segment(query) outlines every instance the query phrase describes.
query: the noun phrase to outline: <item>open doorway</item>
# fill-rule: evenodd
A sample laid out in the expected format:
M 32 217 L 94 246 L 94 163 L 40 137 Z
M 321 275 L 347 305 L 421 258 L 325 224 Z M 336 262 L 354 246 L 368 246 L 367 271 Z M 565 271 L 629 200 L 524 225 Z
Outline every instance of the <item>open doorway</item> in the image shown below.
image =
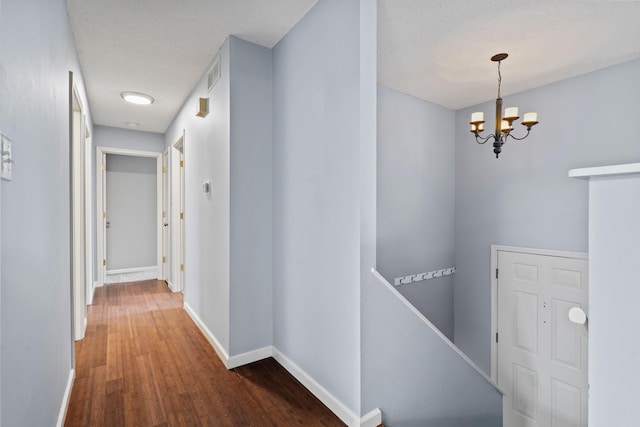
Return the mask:
M 163 246 L 162 231 L 163 226 L 162 209 L 163 195 L 162 186 L 162 153 L 104 147 L 96 147 L 97 166 L 97 249 L 98 285 L 138 280 L 161 278 Z

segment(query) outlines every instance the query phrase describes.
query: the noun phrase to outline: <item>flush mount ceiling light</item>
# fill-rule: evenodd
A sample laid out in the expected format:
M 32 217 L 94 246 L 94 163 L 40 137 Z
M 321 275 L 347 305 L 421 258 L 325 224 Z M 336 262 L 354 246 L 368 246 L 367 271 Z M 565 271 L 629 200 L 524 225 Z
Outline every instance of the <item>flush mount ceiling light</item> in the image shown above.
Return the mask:
M 120 94 L 121 98 L 128 102 L 139 105 L 149 105 L 154 102 L 154 98 L 149 95 L 141 93 L 129 91 L 125 91 Z
M 495 133 L 483 138 L 480 134 L 484 129 L 483 125 L 485 122 L 483 112 L 473 112 L 470 121 L 471 127 L 470 131 L 475 135 L 477 144 L 485 144 L 489 139 L 493 138 L 494 153 L 498 159 L 502 147 L 509 136 L 515 140 L 523 140 L 528 136 L 532 127 L 538 123 L 537 118 L 537 113 L 533 112 L 525 113 L 524 117 L 521 124 L 526 127 L 527 133 L 522 137 L 516 137 L 511 134 L 513 127 L 513 122 L 519 118 L 517 107 L 509 107 L 504 110 L 504 114 L 502 113 L 501 82 L 501 78 L 500 67 L 501 61 L 508 57 L 508 53 L 500 53 L 491 57 L 491 61 L 498 62 L 498 96 L 496 102 Z

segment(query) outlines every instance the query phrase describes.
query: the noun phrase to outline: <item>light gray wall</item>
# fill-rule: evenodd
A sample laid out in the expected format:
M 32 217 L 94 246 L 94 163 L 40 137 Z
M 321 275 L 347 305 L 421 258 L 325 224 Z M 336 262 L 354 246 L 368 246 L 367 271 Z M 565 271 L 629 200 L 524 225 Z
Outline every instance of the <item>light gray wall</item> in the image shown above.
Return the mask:
M 221 62 L 221 77 L 211 91 L 207 92 L 206 74 L 200 79 L 165 134 L 165 145 L 175 144 L 185 130 L 184 152 L 185 165 L 185 302 L 199 317 L 227 352 L 229 351 L 229 326 L 230 294 L 229 290 L 230 204 L 230 84 L 229 39 L 220 48 Z M 210 113 L 204 118 L 196 117 L 199 97 L 208 97 Z M 208 196 L 202 192 L 201 186 L 206 179 L 211 181 L 211 192 Z M 180 223 L 178 219 L 170 218 L 172 224 Z
M 362 351 L 367 357 L 363 358 L 363 372 L 376 373 L 363 378 L 363 391 L 367 398 L 364 411 L 378 407 L 383 411 L 383 424 L 398 427 L 416 427 L 427 426 L 450 427 L 502 427 L 502 394 L 430 327 L 416 315 L 393 289 L 377 281 L 363 291 L 363 317 L 367 322 L 367 330 Z
M 107 270 L 115 270 L 155 266 L 157 265 L 157 170 L 156 159 L 150 158 L 121 155 L 107 154 L 106 185 L 107 216 L 110 226 L 107 230 Z
M 92 161 L 91 173 L 92 199 L 92 223 L 93 243 L 97 246 L 96 201 L 96 146 L 130 149 L 143 151 L 160 152 L 164 151 L 164 137 L 160 134 L 127 129 L 96 125 L 93 129 L 92 142 L 92 153 L 91 157 Z M 94 276 L 93 281 L 97 280 L 97 250 L 94 245 L 93 251 L 93 268 Z
M 99 146 L 115 148 L 129 149 L 142 151 L 159 152 L 163 152 L 165 147 L 163 134 L 103 126 L 97 124 L 94 128 L 93 139 L 94 146 Z
M 454 133 L 455 112 L 385 87 L 378 86 L 378 193 L 377 212 L 378 216 L 377 269 L 392 284 L 395 277 L 454 267 L 455 144 Z M 439 278 L 400 286 L 398 290 L 448 337 L 453 339 L 453 276 Z
M 6 1 L 2 2 L 2 15 L 0 23 L 0 129 L 13 139 L 13 181 L 2 182 L 1 221 L 1 360 L 2 416 L 0 424 L 4 426 L 52 426 L 56 424 L 72 365 L 70 257 L 69 94 L 69 70 L 73 71 L 81 100 L 86 110 L 88 106 L 64 0 Z
M 490 324 L 491 314 L 490 291 L 490 244 L 587 252 L 587 188 L 586 183 L 567 178 L 567 171 L 572 168 L 636 162 L 640 161 L 640 149 L 632 128 L 640 114 L 640 61 L 634 61 L 504 98 L 504 106 L 518 106 L 521 112 L 538 111 L 540 122 L 525 141 L 506 143 L 499 160 L 495 158 L 489 145 L 477 145 L 468 130 L 471 111 L 483 111 L 493 118 L 495 104 L 488 103 L 458 111 L 456 115 L 456 217 L 455 228 L 456 268 L 454 294 L 456 344 L 488 373 L 490 369 Z
M 367 74 L 375 72 L 369 68 L 360 69 L 375 52 L 362 52 L 369 44 L 360 45 L 361 14 L 375 18 L 370 12 L 371 2 L 352 0 L 322 0 L 273 48 L 274 143 L 273 154 L 274 344 L 277 348 L 355 413 L 360 414 L 360 296 L 361 264 L 375 263 L 375 193 L 367 186 L 375 184 L 375 128 L 367 130 L 367 123 L 372 127 L 371 111 L 364 110 L 361 102 L 375 103 L 375 86 Z
M 272 170 L 271 161 L 272 139 L 271 50 L 231 37 L 221 47 L 221 78 L 209 93 L 206 73 L 197 84 L 165 135 L 166 145 L 174 144 L 185 129 L 185 227 L 186 231 L 185 288 L 185 302 L 204 323 L 230 356 L 237 355 L 272 345 L 272 247 L 271 190 Z M 198 97 L 208 97 L 210 113 L 202 119 L 195 116 Z M 211 180 L 211 193 L 207 195 L 201 191 L 204 180 Z
M 630 426 L 638 424 L 637 404 L 640 398 L 638 387 L 640 376 L 637 366 L 640 353 L 640 342 L 634 336 L 640 325 L 637 304 L 640 299 L 637 266 L 640 255 L 640 173 L 622 177 L 592 178 L 589 184 L 589 213 L 590 217 L 589 232 L 590 257 L 589 274 L 589 424 L 594 426 L 603 425 Z
M 230 228 L 230 355 L 234 355 L 272 345 L 272 243 L 272 50 L 230 36 L 230 93 L 231 97 L 230 168 Z

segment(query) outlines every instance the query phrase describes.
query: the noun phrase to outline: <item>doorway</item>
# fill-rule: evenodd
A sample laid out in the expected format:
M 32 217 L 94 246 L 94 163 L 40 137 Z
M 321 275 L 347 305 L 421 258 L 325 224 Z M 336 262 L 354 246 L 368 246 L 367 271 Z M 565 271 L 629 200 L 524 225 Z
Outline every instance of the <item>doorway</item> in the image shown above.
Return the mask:
M 163 223 L 162 212 L 163 195 L 162 184 L 162 153 L 105 147 L 96 147 L 96 156 L 97 172 L 96 176 L 97 226 L 97 273 L 99 286 L 109 283 L 134 280 L 151 275 L 147 278 L 161 278 L 162 268 L 163 241 L 162 236 Z M 146 205 L 152 204 L 151 208 L 155 217 L 152 225 L 142 222 L 137 226 L 129 221 L 127 214 L 121 215 L 108 209 L 111 202 L 126 206 L 128 197 L 137 197 L 123 184 L 112 190 L 120 196 L 120 200 L 109 198 L 110 192 L 107 187 L 111 179 L 107 175 L 110 156 L 119 156 L 110 159 L 124 160 L 119 167 L 120 172 L 127 172 L 127 168 L 132 169 L 125 163 L 137 160 L 149 160 L 155 171 L 153 178 L 155 185 L 149 188 L 150 193 Z M 145 258 L 151 265 L 133 267 L 125 263 L 134 255 L 128 256 L 120 251 L 112 252 L 109 243 L 112 238 L 124 238 L 140 226 L 147 228 L 151 227 L 152 238 L 155 242 L 154 247 L 150 249 L 153 253 Z
M 492 327 L 495 339 L 492 344 L 492 378 L 505 391 L 504 404 L 504 424 L 513 427 L 575 426 L 586 427 L 587 422 L 588 375 L 587 366 L 588 333 L 586 324 L 575 323 L 570 320 L 569 310 L 581 310 L 586 314 L 588 310 L 588 264 L 586 254 L 578 253 L 492 246 L 492 269 L 495 273 L 492 285 Z
M 82 103 L 75 85 L 73 73 L 69 72 L 70 107 L 70 132 L 71 196 L 71 283 L 72 317 L 72 334 L 75 341 L 80 340 L 84 337 L 86 326 L 86 306 L 92 286 L 88 264 L 90 257 L 87 253 L 88 245 L 88 231 L 87 216 L 90 211 L 87 207 L 90 199 L 86 196 L 90 186 L 87 185 L 87 151 L 91 152 L 86 146 L 89 134 L 86 128 L 86 120 Z

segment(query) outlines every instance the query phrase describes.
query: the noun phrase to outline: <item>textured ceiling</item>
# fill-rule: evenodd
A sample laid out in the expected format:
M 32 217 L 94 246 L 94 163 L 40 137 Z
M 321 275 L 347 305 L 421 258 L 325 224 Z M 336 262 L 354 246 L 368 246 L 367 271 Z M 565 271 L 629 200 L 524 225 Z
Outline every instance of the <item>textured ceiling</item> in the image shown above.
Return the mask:
M 228 35 L 232 35 L 271 48 L 301 19 L 318 0 L 66 0 L 93 117 L 95 124 L 127 128 L 126 122 L 140 123 L 139 130 L 164 133 L 172 120 Z M 122 91 L 146 92 L 155 98 L 155 103 L 150 106 L 127 105 L 119 96 Z
M 381 84 L 452 109 L 459 109 L 495 98 L 497 87 L 496 65 L 488 59 L 495 53 L 508 52 L 510 56 L 502 65 L 502 94 L 507 95 L 634 59 L 640 58 L 640 1 L 574 0 L 378 0 L 378 80 Z M 140 130 L 163 133 L 227 36 L 232 35 L 272 48 L 318 0 L 67 0 L 68 8 L 95 124 L 126 128 L 126 122 L 138 122 Z M 120 100 L 120 92 L 128 90 L 148 93 L 157 100 L 153 105 L 146 107 L 130 105 Z
M 506 52 L 510 55 L 501 65 L 503 95 L 522 91 L 634 59 L 640 58 L 640 1 L 492 0 L 451 0 L 447 1 L 409 0 L 378 0 L 378 82 L 383 85 L 455 110 L 493 99 L 497 93 L 497 66 L 488 59 L 495 53 Z

